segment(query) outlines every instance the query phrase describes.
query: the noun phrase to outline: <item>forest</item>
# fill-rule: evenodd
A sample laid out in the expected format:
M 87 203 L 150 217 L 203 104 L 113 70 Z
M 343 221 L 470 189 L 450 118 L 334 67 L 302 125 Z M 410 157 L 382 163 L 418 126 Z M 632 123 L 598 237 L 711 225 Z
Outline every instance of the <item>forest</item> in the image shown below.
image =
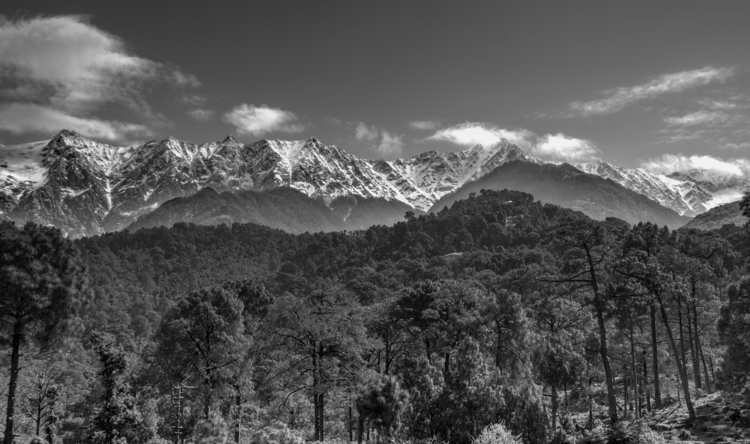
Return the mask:
M 215 443 L 390 442 L 431 444 L 665 442 L 647 426 L 647 417 L 678 405 L 687 410 L 686 428 L 700 424 L 694 401 L 712 392 L 745 393 L 750 401 L 750 279 L 747 275 L 750 252 L 749 229 L 727 225 L 712 231 L 672 230 L 649 223 L 630 224 L 616 218 L 594 221 L 581 213 L 534 200 L 529 193 L 483 190 L 438 212 L 418 216 L 408 211 L 398 224 L 351 232 L 290 234 L 255 224 L 204 226 L 185 224 L 69 240 L 53 227 L 0 223 L 0 335 L 5 353 L 0 357 L 4 443 Z

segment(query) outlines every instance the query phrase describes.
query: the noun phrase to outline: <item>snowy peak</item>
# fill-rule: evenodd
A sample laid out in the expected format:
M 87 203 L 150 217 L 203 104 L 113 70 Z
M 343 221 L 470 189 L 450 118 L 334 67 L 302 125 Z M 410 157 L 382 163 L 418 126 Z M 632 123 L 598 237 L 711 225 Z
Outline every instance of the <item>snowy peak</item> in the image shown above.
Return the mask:
M 576 164 L 575 167 L 584 172 L 612 180 L 627 188 L 646 196 L 666 207 L 672 209 L 681 215 L 694 216 L 724 203 L 740 199 L 745 191 L 750 190 L 750 182 L 745 178 L 734 175 L 730 177 L 712 175 L 705 171 L 674 172 L 668 175 L 642 168 L 629 169 L 616 166 L 602 161 L 588 163 Z
M 336 146 L 326 145 L 315 138 L 300 140 L 260 140 L 245 145 L 230 135 L 221 141 L 196 144 L 170 137 L 127 147 L 118 147 L 90 140 L 73 131 L 63 130 L 50 140 L 0 148 L 0 211 L 18 220 L 32 220 L 61 227 L 73 235 L 90 235 L 123 228 L 171 199 L 192 195 L 205 188 L 221 191 L 266 190 L 281 187 L 293 188 L 314 199 L 320 199 L 329 205 L 339 197 L 375 198 L 399 202 L 425 212 L 441 198 L 466 184 L 480 179 L 499 167 L 516 160 L 544 165 L 542 160 L 529 156 L 517 146 L 504 140 L 492 147 L 477 146 L 458 152 L 427 151 L 412 157 L 385 161 L 359 158 Z M 643 169 L 625 169 L 602 161 L 575 165 L 581 171 L 610 179 L 684 215 L 698 214 L 720 203 L 737 200 L 749 185 L 736 177 L 715 178 L 698 171 L 666 175 Z
M 244 145 L 230 135 L 220 142 L 196 144 L 170 137 L 128 147 L 117 147 L 90 140 L 73 131 L 63 130 L 50 140 L 33 145 L 26 157 L 7 154 L 23 149 L 2 148 L 8 166 L 0 184 L 3 205 L 16 219 L 30 219 L 59 226 L 76 235 L 93 234 L 122 228 L 141 215 L 150 212 L 167 200 L 193 194 L 207 187 L 220 191 L 262 190 L 288 186 L 329 204 L 339 197 L 377 198 L 401 202 L 413 208 L 426 211 L 438 199 L 469 181 L 476 180 L 503 163 L 517 159 L 538 161 L 527 156 L 516 146 L 504 141 L 493 147 L 477 146 L 463 151 L 448 153 L 429 151 L 410 158 L 389 161 L 361 159 L 333 145 L 326 145 L 314 137 L 297 141 L 263 140 Z

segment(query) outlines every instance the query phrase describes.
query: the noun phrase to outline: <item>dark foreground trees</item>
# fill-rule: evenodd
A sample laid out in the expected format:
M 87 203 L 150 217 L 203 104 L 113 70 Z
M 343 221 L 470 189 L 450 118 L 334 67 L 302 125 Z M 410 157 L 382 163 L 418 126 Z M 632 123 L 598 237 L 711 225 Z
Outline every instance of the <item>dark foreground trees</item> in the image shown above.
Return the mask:
M 746 258 L 734 258 L 732 267 L 722 254 L 740 242 L 722 246 L 711 235 L 646 226 L 631 227 L 621 221 L 595 222 L 558 207 L 542 204 L 518 192 L 485 192 L 438 213 L 410 218 L 394 227 L 375 227 L 364 233 L 317 233 L 294 236 L 252 225 L 206 227 L 182 225 L 75 241 L 85 252 L 97 303 L 89 304 L 82 321 L 85 333 L 71 338 L 54 354 L 39 355 L 29 346 L 19 358 L 19 368 L 49 364 L 54 384 L 63 389 L 56 404 L 54 394 L 34 389 L 31 371 L 22 370 L 15 410 L 26 400 L 15 425 L 16 441 L 28 442 L 44 428 L 43 418 L 58 418 L 57 444 L 96 438 L 103 442 L 178 439 L 195 442 L 287 442 L 354 438 L 361 412 L 363 440 L 392 434 L 394 439 L 438 439 L 455 444 L 467 444 L 498 421 L 529 444 L 583 438 L 583 429 L 596 429 L 598 420 L 607 425 L 613 397 L 619 419 L 629 420 L 632 400 L 653 401 L 658 389 L 665 405 L 686 399 L 683 381 L 689 381 L 689 397 L 700 395 L 696 365 L 702 365 L 701 386 L 713 387 L 714 364 L 739 386 L 748 361 L 747 335 L 748 287 L 730 269 L 745 270 Z M 720 328 L 729 352 L 722 361 L 715 326 L 722 300 L 729 304 Z M 34 345 L 44 323 L 25 323 L 26 338 Z M 5 273 L 19 252 L 3 248 Z M 11 351 L 12 328 L 6 328 L 7 352 Z M 90 341 L 91 331 L 102 331 L 101 340 Z
M 43 347 L 47 346 L 73 325 L 72 321 L 87 298 L 87 279 L 77 250 L 70 241 L 65 238 L 58 229 L 38 226 L 30 223 L 18 230 L 13 223 L 3 222 L 0 226 L 0 314 L 0 331 L 3 341 L 10 345 L 10 361 L 6 423 L 4 437 L 4 444 L 12 444 L 14 440 L 14 420 L 21 348 L 28 342 L 34 342 Z

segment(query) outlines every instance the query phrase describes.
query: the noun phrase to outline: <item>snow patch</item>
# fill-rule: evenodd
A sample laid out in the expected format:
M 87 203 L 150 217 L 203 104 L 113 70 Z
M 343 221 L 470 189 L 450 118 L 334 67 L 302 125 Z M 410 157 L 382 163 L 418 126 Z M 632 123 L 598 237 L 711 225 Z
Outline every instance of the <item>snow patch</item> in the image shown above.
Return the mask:
M 737 189 L 731 188 L 733 189 L 727 189 L 712 193 L 713 199 L 703 204 L 709 210 L 720 205 L 737 201 L 741 200 L 744 196 L 744 191 Z

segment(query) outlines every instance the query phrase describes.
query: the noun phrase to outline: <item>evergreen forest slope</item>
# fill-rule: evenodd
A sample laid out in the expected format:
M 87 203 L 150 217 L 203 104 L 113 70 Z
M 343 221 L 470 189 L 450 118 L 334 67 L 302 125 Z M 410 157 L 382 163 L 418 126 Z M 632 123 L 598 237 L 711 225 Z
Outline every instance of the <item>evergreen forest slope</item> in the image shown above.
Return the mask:
M 540 164 L 519 160 L 515 160 L 500 166 L 488 174 L 475 181 L 467 183 L 452 193 L 441 198 L 430 211 L 438 210 L 483 189 L 513 189 L 533 194 L 539 200 L 580 211 L 594 219 L 603 220 L 608 217 L 615 217 L 633 223 L 648 221 L 673 228 L 677 228 L 688 222 L 690 218 L 682 216 L 643 195 L 630 190 L 611 180 L 583 172 L 568 164 Z
M 468 444 L 482 433 L 510 433 L 527 443 L 660 442 L 658 434 L 682 437 L 684 428 L 713 427 L 704 414 L 705 404 L 717 402 L 717 388 L 737 395 L 748 385 L 750 330 L 742 321 L 750 316 L 749 237 L 747 230 L 672 230 L 649 223 L 632 224 L 612 216 L 596 222 L 581 212 L 542 202 L 526 192 L 483 189 L 437 212 L 420 215 L 408 212 L 393 226 L 376 225 L 366 230 L 292 233 L 253 223 L 188 224 L 183 222 L 71 240 L 60 237 L 56 242 L 78 250 L 90 295 L 73 307 L 66 338 L 54 353 L 40 353 L 41 335 L 30 335 L 22 349 L 16 431 L 26 443 L 44 430 L 48 441 L 92 442 L 110 432 L 137 444 L 175 439 L 173 392 L 182 382 L 193 389 L 184 391 L 181 432 L 193 442 L 287 442 L 355 440 L 360 419 L 364 435 L 445 443 Z M 234 199 L 256 199 L 257 214 L 274 213 L 274 199 L 296 198 L 297 194 L 221 194 L 208 191 L 206 202 L 175 201 L 176 211 L 204 210 L 239 218 L 250 216 L 233 212 Z M 738 395 L 725 410 L 711 407 L 711 421 L 729 424 L 739 440 L 750 434 L 747 400 Z M 358 206 L 347 200 L 333 203 L 327 215 L 356 220 Z M 0 242 L 11 242 L 18 228 L 1 223 Z M 303 200 L 299 205 L 323 226 L 330 223 Z M 665 417 L 678 400 L 686 407 L 679 417 Z M 37 428 L 35 418 L 55 418 L 49 429 Z M 362 210 L 382 211 L 384 202 L 362 204 Z M 37 381 L 49 381 L 57 392 L 39 391 Z M 45 408 L 30 410 L 36 392 Z M 4 261 L 0 279 L 13 279 Z M 7 248 L 14 255 L 34 251 Z M 708 391 L 713 397 L 691 403 Z M 48 235 L 55 229 L 37 228 Z
M 721 228 L 723 225 L 730 224 L 738 226 L 743 226 L 747 223 L 748 218 L 742 215 L 742 211 L 740 207 L 740 202 L 733 202 L 724 204 L 711 209 L 706 212 L 699 215 L 685 225 L 685 228 L 692 228 L 704 230 L 712 230 Z

